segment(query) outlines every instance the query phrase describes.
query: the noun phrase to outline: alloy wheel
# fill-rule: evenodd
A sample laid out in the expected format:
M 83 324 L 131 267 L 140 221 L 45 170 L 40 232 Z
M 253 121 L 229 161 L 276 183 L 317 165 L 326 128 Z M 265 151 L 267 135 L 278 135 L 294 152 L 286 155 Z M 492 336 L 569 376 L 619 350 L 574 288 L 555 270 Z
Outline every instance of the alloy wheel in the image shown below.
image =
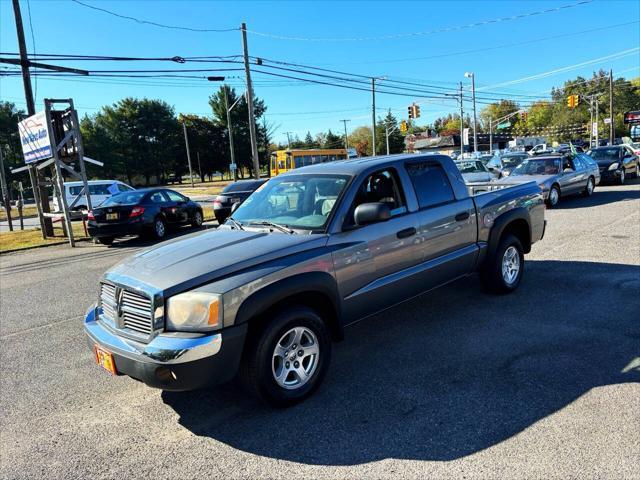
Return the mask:
M 549 194 L 549 200 L 551 205 L 554 206 L 558 203 L 559 198 L 558 191 L 556 188 L 552 188 Z
M 512 245 L 506 249 L 502 259 L 502 275 L 503 279 L 507 285 L 512 285 L 516 280 L 520 271 L 520 256 L 517 249 Z
M 163 238 L 166 232 L 166 231 L 164 223 L 161 219 L 157 219 L 155 223 L 155 231 L 158 238 Z
M 290 329 L 282 336 L 275 346 L 272 357 L 272 371 L 274 379 L 279 386 L 291 390 L 300 388 L 310 380 L 315 372 L 319 363 L 319 357 L 320 353 L 318 340 L 314 332 L 306 327 L 299 326 Z

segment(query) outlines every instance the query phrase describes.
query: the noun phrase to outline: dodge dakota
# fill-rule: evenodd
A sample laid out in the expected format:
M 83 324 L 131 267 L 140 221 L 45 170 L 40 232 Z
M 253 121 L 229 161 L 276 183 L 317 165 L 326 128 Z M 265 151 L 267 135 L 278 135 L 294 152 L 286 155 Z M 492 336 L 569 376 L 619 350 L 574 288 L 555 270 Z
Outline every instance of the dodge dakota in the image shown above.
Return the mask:
M 302 167 L 270 179 L 233 211 L 231 217 L 218 228 L 175 239 L 136 254 L 107 271 L 100 283 L 98 301 L 88 311 L 83 325 L 97 363 L 114 375 L 126 375 L 154 387 L 169 390 L 189 390 L 238 378 L 258 397 L 275 406 L 288 406 L 306 398 L 319 386 L 329 367 L 332 343 L 343 338 L 344 327 L 461 277 L 478 272 L 481 284 L 492 293 L 514 292 L 523 278 L 525 255 L 543 237 L 546 224 L 544 203 L 540 188 L 535 182 L 516 184 L 466 184 L 454 162 L 445 155 L 401 155 L 354 159 Z

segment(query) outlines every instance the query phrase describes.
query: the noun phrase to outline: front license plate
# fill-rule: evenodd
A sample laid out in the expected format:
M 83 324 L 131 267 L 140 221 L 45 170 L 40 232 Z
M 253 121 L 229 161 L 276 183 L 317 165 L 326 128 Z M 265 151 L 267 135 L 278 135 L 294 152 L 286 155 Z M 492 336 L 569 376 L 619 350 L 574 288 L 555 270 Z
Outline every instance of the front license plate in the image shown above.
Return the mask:
M 118 218 L 118 213 L 107 213 L 106 215 L 106 219 L 109 220 L 117 220 Z
M 113 375 L 117 375 L 114 359 L 112 354 L 96 345 L 95 344 L 94 349 L 95 357 L 97 364 L 101 366 L 111 374 Z

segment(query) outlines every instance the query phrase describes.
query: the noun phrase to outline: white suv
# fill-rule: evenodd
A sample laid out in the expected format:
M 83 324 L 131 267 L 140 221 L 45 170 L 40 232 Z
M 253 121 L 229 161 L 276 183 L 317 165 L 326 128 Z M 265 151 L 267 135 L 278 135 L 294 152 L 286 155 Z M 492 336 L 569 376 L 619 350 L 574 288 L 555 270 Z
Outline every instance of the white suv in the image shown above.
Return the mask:
M 92 180 L 88 182 L 92 208 L 99 205 L 112 195 L 120 192 L 129 191 L 135 189 L 124 183 L 116 180 Z M 74 182 L 65 182 L 64 187 L 67 205 L 72 210 L 83 210 L 87 209 L 86 200 L 84 193 L 77 199 L 76 203 L 72 205 L 77 196 L 81 193 L 83 186 L 83 182 L 78 181 Z M 55 211 L 60 211 L 62 207 L 58 205 L 57 199 L 54 195 L 53 204 Z

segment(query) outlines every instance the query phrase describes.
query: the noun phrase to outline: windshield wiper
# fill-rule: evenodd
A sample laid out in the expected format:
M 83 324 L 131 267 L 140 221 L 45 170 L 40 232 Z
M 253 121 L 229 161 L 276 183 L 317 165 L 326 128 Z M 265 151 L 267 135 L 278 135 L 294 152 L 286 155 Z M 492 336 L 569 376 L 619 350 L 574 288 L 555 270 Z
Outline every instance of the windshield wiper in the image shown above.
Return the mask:
M 258 225 L 272 227 L 277 229 L 285 233 L 292 234 L 293 234 L 297 233 L 293 230 L 283 225 L 278 224 L 270 221 L 260 221 L 258 222 L 251 222 L 252 225 Z
M 234 219 L 231 216 L 227 218 L 227 221 L 230 221 L 233 225 L 236 228 L 240 230 L 244 230 L 244 228 L 241 223 Z

